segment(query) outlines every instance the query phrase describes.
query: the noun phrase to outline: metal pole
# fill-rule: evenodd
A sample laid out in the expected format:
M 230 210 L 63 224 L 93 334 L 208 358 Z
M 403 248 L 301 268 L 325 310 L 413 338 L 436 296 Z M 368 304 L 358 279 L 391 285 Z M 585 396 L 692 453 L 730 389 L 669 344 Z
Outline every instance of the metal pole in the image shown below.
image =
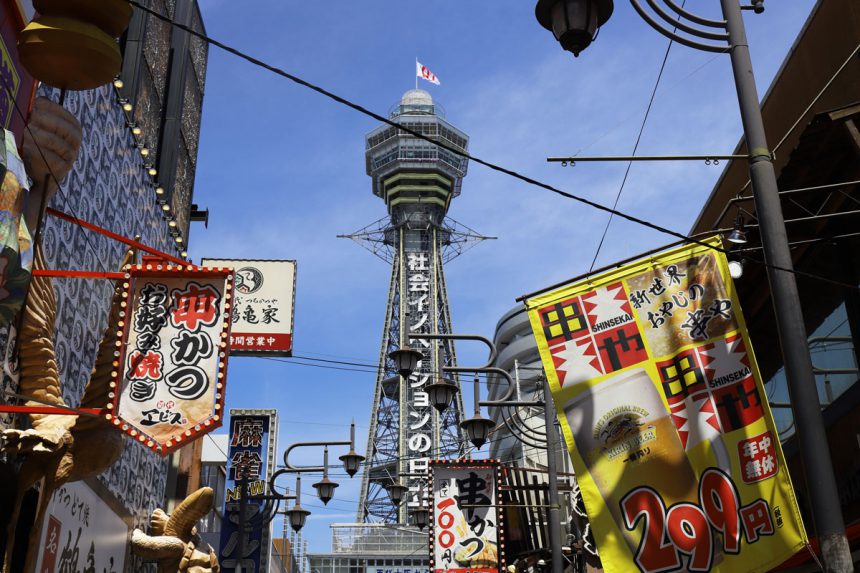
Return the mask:
M 561 545 L 562 545 L 559 509 L 558 480 L 556 461 L 556 454 L 558 447 L 558 438 L 555 426 L 555 410 L 548 381 L 543 380 L 544 392 L 544 410 L 547 452 L 548 490 L 550 507 L 548 511 L 549 529 L 552 563 L 552 573 L 563 573 L 564 567 Z
M 246 493 L 248 482 L 246 473 L 243 469 L 239 484 L 239 493 L 240 497 L 239 504 L 239 521 L 238 525 L 239 533 L 238 545 L 237 549 L 238 553 L 234 573 L 241 573 L 242 569 L 242 560 L 244 556 L 245 546 L 246 522 Z M 238 467 L 235 471 L 241 471 Z
M 793 273 L 768 267 L 767 272 L 773 300 L 776 323 L 793 410 L 797 437 L 814 524 L 827 573 L 845 573 L 854 572 L 824 427 L 795 277 Z M 746 143 L 749 150 L 750 174 L 765 262 L 786 269 L 793 269 L 771 153 L 768 149 L 739 0 L 721 0 L 722 10 L 727 26 L 731 48 L 731 58 Z

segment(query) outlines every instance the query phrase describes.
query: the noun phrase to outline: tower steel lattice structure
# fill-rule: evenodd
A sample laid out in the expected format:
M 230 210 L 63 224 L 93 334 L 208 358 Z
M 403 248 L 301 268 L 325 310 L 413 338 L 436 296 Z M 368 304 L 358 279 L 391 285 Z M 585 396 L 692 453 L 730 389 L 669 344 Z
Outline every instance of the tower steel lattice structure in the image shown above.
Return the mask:
M 409 510 L 421 502 L 423 480 L 415 476 L 426 473 L 430 458 L 459 458 L 466 452 L 459 424 L 464 413 L 459 392 L 454 404 L 441 415 L 430 405 L 423 387 L 436 381 L 443 365 L 456 365 L 455 348 L 450 340 L 440 344 L 417 340 L 410 344 L 409 334 L 451 333 L 451 321 L 443 265 L 486 237 L 446 217 L 452 199 L 460 194 L 462 181 L 467 171 L 467 159 L 391 126 L 383 124 L 366 135 L 366 172 L 372 179 L 373 193 L 385 201 L 389 216 L 347 236 L 392 265 L 369 434 L 357 522 L 408 523 Z M 390 119 L 429 138 L 466 151 L 469 137 L 444 119 L 444 112 L 425 90 L 408 90 L 390 113 Z M 412 346 L 424 354 L 418 368 L 408 380 L 400 377 L 388 354 L 398 347 Z M 384 487 L 397 480 L 410 488 L 402 506 L 393 505 Z

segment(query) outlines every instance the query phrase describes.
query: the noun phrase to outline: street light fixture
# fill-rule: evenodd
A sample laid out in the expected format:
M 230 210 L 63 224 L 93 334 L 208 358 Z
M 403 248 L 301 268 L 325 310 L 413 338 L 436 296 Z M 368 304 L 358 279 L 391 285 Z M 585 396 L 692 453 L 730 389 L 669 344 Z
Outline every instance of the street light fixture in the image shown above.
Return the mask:
M 475 448 L 479 449 L 487 442 L 490 432 L 495 428 L 495 424 L 492 420 L 482 417 L 480 409 L 480 381 L 476 373 L 474 380 L 473 398 L 474 406 L 474 413 L 473 417 L 461 422 L 460 426 L 465 432 L 468 438 Z
M 328 479 L 328 447 L 326 446 L 324 450 L 323 476 L 322 480 L 312 485 L 317 491 L 319 499 L 326 505 L 333 497 L 335 489 L 337 488 L 339 484 Z
M 296 497 L 295 504 L 293 508 L 285 512 L 292 528 L 297 533 L 302 529 L 306 522 L 308 516 L 311 512 L 303 508 L 300 503 L 301 491 L 301 477 L 297 475 L 296 482 Z
M 395 505 L 400 505 L 408 491 L 408 487 L 399 482 L 393 482 L 385 486 L 391 501 Z
M 408 378 L 416 368 L 423 355 L 420 351 L 409 347 L 397 349 L 391 352 L 389 356 L 394 362 L 398 373 L 405 378 Z
M 460 427 L 465 431 L 470 441 L 476 449 L 480 449 L 487 441 L 490 433 L 495 427 L 495 423 L 491 420 L 483 417 L 477 412 L 473 417 L 460 423 Z
M 750 179 L 759 225 L 759 233 L 765 258 L 777 329 L 796 427 L 796 434 L 806 480 L 815 530 L 820 544 L 826 570 L 840 573 L 851 570 L 852 561 L 829 449 L 820 445 L 827 441 L 798 291 L 773 162 L 773 154 L 768 146 L 742 13 L 745 8 L 760 14 L 764 9 L 763 0 L 754 0 L 744 7 L 736 0 L 720 0 L 723 20 L 703 18 L 668 0 L 667 4 L 677 17 L 658 6 L 656 0 L 646 0 L 654 13 L 647 11 L 641 0 L 630 0 L 631 5 L 648 25 L 671 40 L 698 50 L 730 54 L 748 156 Z M 576 54 L 589 45 L 588 31 L 597 28 L 592 25 L 594 7 L 598 8 L 597 27 L 609 18 L 611 11 L 599 12 L 600 0 L 538 0 L 535 11 L 539 24 L 552 31 L 564 48 Z M 572 14 L 575 26 L 570 24 Z
M 726 238 L 727 241 L 736 244 L 746 244 L 748 241 L 744 226 L 744 222 L 743 217 L 739 215 L 737 218 L 733 229 Z
M 343 464 L 345 470 L 350 477 L 353 477 L 357 472 L 360 467 L 361 462 L 364 461 L 365 457 L 357 453 L 354 448 L 355 440 L 355 426 L 354 421 L 351 423 L 350 438 L 350 452 L 339 457 Z
M 597 35 L 600 26 L 606 22 L 614 10 L 613 0 L 538 0 L 535 10 L 536 18 L 543 27 L 551 31 L 564 49 L 573 53 L 576 58 L 581 51 L 588 47 Z
M 428 395 L 430 402 L 437 411 L 441 414 L 448 408 L 452 401 L 459 391 L 459 388 L 452 382 L 443 378 L 437 382 L 426 386 L 425 390 Z
M 429 510 L 425 507 L 420 507 L 412 510 L 411 513 L 413 521 L 413 525 L 419 528 L 419 530 L 423 530 L 428 524 L 429 520 Z

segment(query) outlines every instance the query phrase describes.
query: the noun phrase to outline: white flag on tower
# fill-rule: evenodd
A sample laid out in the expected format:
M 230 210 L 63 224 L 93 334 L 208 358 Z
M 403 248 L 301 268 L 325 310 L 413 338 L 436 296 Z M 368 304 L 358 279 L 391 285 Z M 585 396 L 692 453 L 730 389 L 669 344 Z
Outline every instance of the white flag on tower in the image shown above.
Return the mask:
M 440 85 L 439 79 L 425 66 L 416 60 L 416 76 L 422 78 L 436 85 Z

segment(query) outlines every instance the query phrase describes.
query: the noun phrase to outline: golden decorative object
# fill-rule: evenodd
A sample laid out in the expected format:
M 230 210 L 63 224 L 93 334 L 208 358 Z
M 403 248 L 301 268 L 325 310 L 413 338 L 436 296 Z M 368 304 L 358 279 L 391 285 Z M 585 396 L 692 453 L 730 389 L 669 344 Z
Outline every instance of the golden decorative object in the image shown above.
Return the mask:
M 34 0 L 34 7 L 41 15 L 28 24 L 21 34 L 18 45 L 21 62 L 31 75 L 42 82 L 62 89 L 81 90 L 93 89 L 111 81 L 120 71 L 122 59 L 116 39 L 127 28 L 132 12 L 131 6 L 123 0 Z
M 30 429 L 7 429 L 2 432 L 2 451 L 16 454 L 22 461 L 17 477 L 16 503 L 8 525 L 4 573 L 11 573 L 11 559 L 21 501 L 26 491 L 39 481 L 42 485 L 34 522 L 41 525 L 53 492 L 64 484 L 100 475 L 118 459 L 124 449 L 124 435 L 102 416 L 77 416 L 50 414 L 28 414 Z M 20 381 L 18 393 L 33 399 L 24 402 L 24 406 L 43 406 L 47 404 L 66 408 L 54 346 L 57 303 L 51 278 L 42 276 L 33 276 L 19 336 Z M 121 285 L 116 285 L 107 327 L 99 346 L 94 367 L 80 403 L 80 408 L 102 408 L 107 401 L 110 388 L 113 354 L 118 339 L 116 325 L 120 318 L 122 295 Z M 39 548 L 40 527 L 35 526 L 30 533 L 25 571 L 32 571 Z M 41 250 L 37 247 L 33 269 L 45 269 Z M 134 260 L 136 252 L 129 249 L 120 268 Z
M 133 552 L 140 557 L 158 561 L 158 573 L 219 573 L 220 569 L 215 553 L 211 548 L 206 552 L 195 528 L 196 523 L 211 510 L 215 494 L 211 488 L 204 487 L 189 495 L 169 517 L 161 508 L 154 509 L 150 522 L 150 536 L 137 528 L 133 531 L 131 543 Z
M 120 36 L 128 26 L 133 10 L 132 6 L 124 0 L 33 0 L 33 6 L 38 13 L 43 15 L 62 16 L 90 23 L 96 26 L 113 38 Z

